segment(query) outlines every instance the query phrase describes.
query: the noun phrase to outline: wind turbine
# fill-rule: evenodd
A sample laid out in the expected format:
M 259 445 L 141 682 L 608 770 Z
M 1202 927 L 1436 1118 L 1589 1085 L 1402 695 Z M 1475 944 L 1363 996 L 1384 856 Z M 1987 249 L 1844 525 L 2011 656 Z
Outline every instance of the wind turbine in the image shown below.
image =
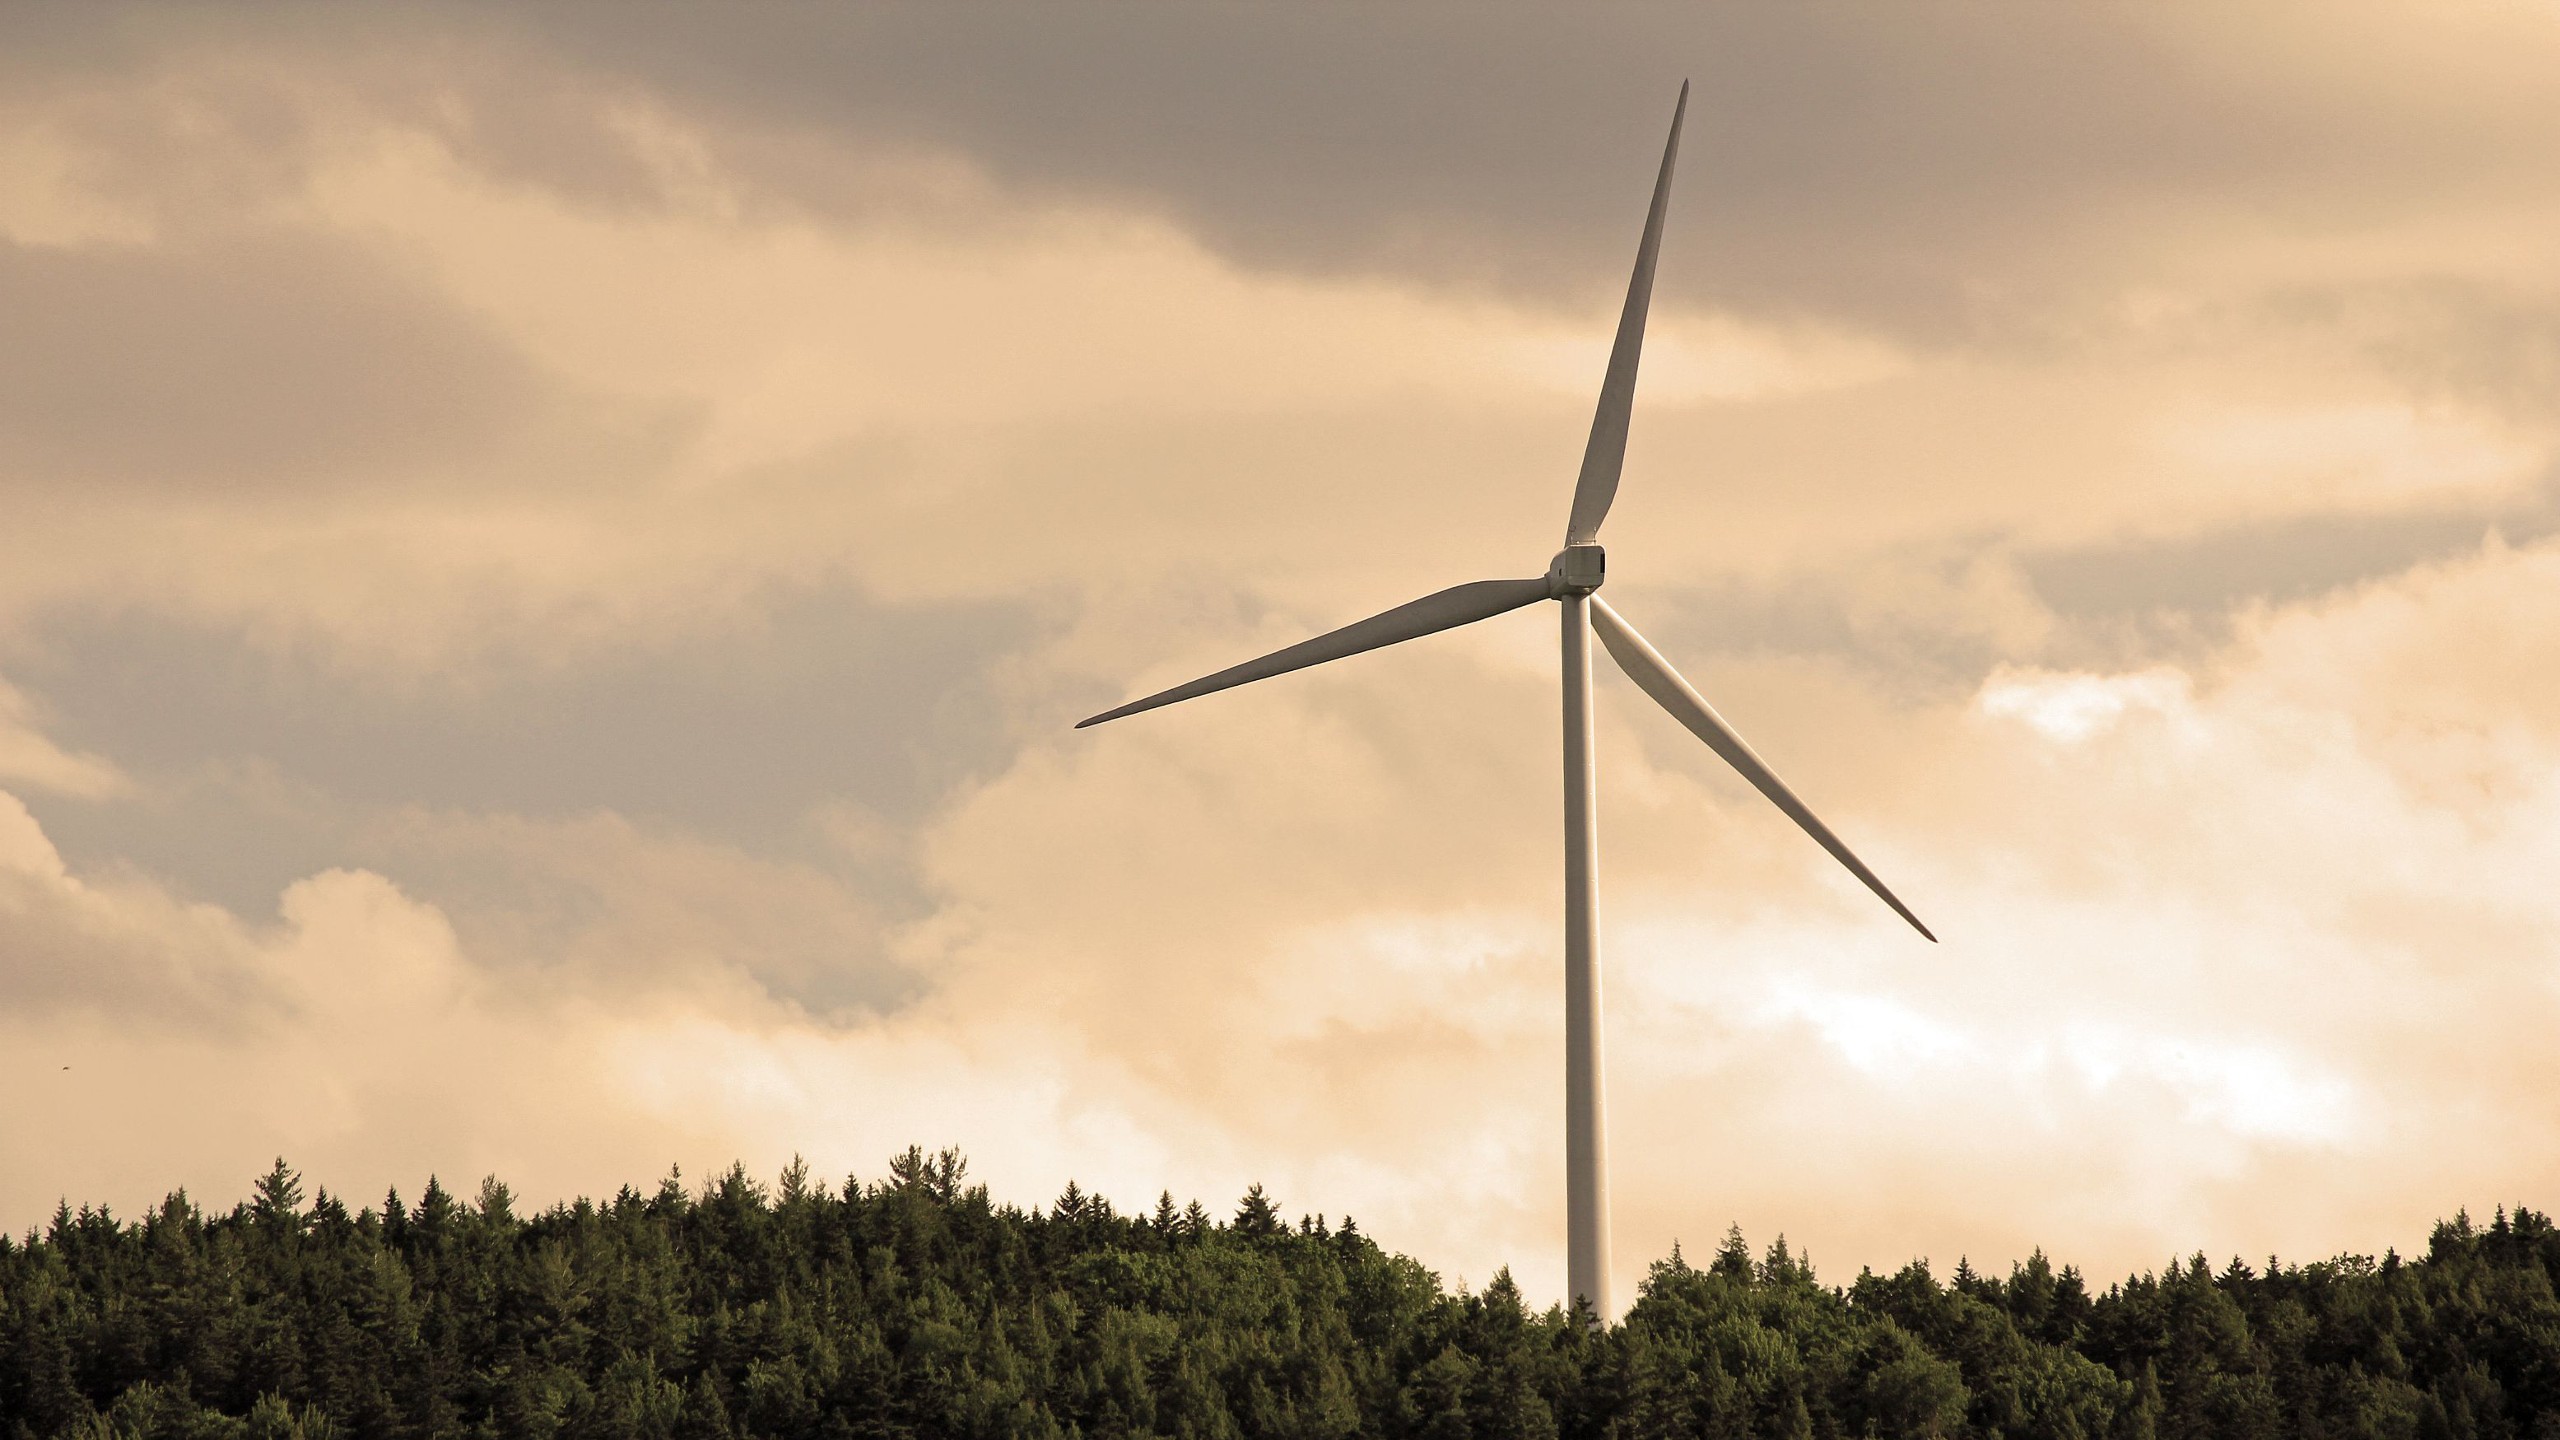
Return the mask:
M 1542 600 L 1557 600 L 1562 610 L 1568 1244 L 1568 1292 L 1604 1324 L 1610 1316 L 1608 1212 L 1596 906 L 1597 837 L 1589 640 L 1593 631 L 1631 680 L 1719 755 L 1925 938 L 1936 938 L 1639 633 L 1596 595 L 1606 571 L 1598 534 L 1618 487 L 1647 312 L 1688 89 L 1683 83 L 1572 502 L 1564 546 L 1539 578 L 1478 581 L 1451 587 L 1314 638 L 1085 719 L 1077 729 L 1487 619 Z

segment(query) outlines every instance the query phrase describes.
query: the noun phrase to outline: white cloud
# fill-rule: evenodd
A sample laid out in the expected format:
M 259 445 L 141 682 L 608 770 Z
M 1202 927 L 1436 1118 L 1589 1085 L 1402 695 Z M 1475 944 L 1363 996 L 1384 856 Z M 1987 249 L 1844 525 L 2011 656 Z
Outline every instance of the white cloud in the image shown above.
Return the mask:
M 2129 712 L 2144 711 L 2175 719 L 2189 714 L 2189 678 L 2181 672 L 2164 668 L 2117 676 L 2053 672 L 2004 666 L 1994 671 L 1977 692 L 1973 707 L 1984 716 L 2018 719 L 2048 739 L 2065 745 L 2081 742 L 2121 721 Z

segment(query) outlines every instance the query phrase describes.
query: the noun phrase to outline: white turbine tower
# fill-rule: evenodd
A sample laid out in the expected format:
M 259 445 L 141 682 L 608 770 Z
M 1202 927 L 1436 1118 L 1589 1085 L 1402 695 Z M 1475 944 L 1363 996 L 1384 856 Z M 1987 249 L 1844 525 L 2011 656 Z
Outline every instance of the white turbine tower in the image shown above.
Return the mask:
M 1596 538 L 1619 483 L 1642 340 L 1688 87 L 1683 84 L 1573 499 L 1565 545 L 1540 578 L 1478 581 L 1449 588 L 1265 656 L 1137 700 L 1079 722 L 1084 727 L 1487 619 L 1544 599 L 1561 603 L 1565 852 L 1566 1057 L 1569 1293 L 1604 1323 L 1613 1314 L 1608 1287 L 1609 1245 L 1596 906 L 1597 847 L 1589 637 L 1594 630 L 1617 663 L 1636 684 L 1718 754 L 1924 937 L 1935 938 L 1910 910 L 1837 838 L 1653 647 L 1595 593 L 1604 580 L 1604 553 Z

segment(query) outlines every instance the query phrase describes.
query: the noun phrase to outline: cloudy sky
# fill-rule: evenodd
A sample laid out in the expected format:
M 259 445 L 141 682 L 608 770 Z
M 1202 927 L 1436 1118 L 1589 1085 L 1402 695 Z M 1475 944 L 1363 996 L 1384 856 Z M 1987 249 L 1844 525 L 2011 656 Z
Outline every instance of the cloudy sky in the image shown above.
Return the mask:
M 2002 1266 L 2037 1245 L 2107 1276 L 2188 1252 L 2307 1257 L 2412 1245 L 2455 1207 L 2560 1200 L 2560 470 L 2560 13 L 2547 5 L 1730 6 L 1723 9 L 498 7 L 9 10 L 0 44 L 0 1227 L 39 1224 L 62 1196 L 131 1211 L 175 1186 L 227 1203 L 278 1153 L 350 1196 L 496 1173 L 545 1200 L 743 1162 L 875 1177 L 906 1143 L 961 1145 L 1001 1198 L 1040 1204 L 1071 1179 L 1135 1208 L 1164 1188 L 1222 1209 L 1252 1180 L 1477 1284 L 1508 1262 L 1535 1296 L 1562 1290 L 1560 875 L 1553 613 L 1544 609 L 1090 732 L 1081 715 L 1459 580 L 1539 572 L 1555 546 L 1671 98 L 1695 81 L 1607 592 L 1943 936 L 1928 947 L 1614 673 L 1600 682 L 1605 952 L 1620 1284 L 1678 1240 L 1786 1233 L 1833 1279 L 1919 1255 Z

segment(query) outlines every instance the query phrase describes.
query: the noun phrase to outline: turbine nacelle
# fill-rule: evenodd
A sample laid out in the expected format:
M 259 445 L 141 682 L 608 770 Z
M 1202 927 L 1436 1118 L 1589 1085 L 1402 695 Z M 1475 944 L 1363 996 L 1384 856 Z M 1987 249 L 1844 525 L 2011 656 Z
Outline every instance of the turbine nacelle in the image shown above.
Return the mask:
M 1570 543 L 1553 558 L 1545 577 L 1551 598 L 1561 599 L 1573 595 L 1587 595 L 1599 589 L 1605 578 L 1605 550 L 1597 543 Z

